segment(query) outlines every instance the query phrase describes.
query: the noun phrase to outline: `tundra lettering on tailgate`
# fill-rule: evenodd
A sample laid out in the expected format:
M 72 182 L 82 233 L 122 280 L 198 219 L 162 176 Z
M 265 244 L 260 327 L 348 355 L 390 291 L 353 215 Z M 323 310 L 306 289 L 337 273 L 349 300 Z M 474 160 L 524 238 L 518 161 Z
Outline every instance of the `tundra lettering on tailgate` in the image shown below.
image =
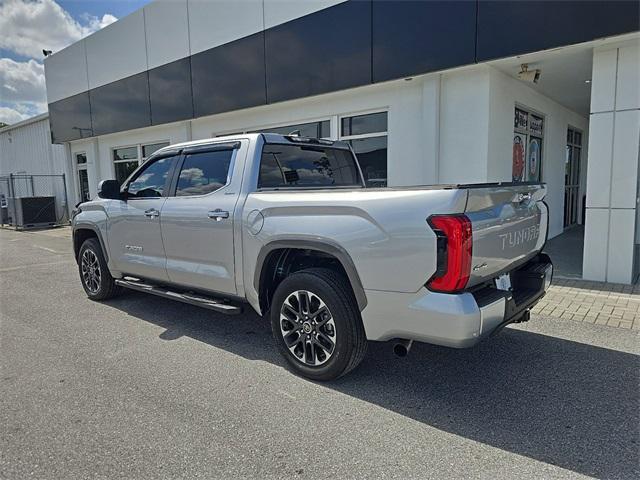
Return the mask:
M 505 233 L 499 235 L 502 241 L 502 250 L 509 248 L 513 248 L 524 243 L 528 243 L 533 241 L 537 241 L 540 233 L 540 226 L 537 224 L 519 230 Z

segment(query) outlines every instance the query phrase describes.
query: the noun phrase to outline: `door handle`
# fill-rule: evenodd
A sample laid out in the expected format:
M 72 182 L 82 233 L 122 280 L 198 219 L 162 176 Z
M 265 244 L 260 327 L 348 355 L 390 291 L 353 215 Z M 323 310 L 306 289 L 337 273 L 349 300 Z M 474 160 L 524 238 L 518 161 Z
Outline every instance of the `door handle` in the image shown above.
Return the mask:
M 220 209 L 216 209 L 208 212 L 208 217 L 211 219 L 215 219 L 216 221 L 220 221 L 229 217 L 229 213 L 228 211 L 224 211 Z
M 154 208 L 153 208 L 146 210 L 144 213 L 146 217 L 150 218 L 154 218 L 159 216 L 160 214 L 160 212 Z

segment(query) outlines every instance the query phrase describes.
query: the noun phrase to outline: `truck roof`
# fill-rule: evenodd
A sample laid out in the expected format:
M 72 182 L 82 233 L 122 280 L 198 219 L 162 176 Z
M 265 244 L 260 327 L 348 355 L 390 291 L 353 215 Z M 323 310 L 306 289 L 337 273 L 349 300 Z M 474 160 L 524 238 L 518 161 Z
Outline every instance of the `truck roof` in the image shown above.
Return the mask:
M 261 135 L 264 139 L 265 143 L 272 144 L 299 144 L 320 145 L 333 146 L 334 148 L 349 149 L 350 147 L 347 142 L 313 138 L 291 135 L 285 135 L 273 133 L 264 133 L 259 132 L 252 133 L 228 135 L 173 144 L 158 150 L 156 153 L 162 153 L 166 151 L 172 151 L 178 149 L 182 149 L 193 146 L 198 146 L 244 139 L 257 140 Z

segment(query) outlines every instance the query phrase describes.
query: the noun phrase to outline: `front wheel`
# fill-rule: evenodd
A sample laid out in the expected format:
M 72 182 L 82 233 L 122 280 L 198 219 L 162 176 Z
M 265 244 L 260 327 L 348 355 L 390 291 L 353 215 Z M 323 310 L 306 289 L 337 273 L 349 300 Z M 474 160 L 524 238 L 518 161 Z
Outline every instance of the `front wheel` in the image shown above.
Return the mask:
M 90 238 L 83 243 L 78 254 L 78 264 L 80 277 L 82 285 L 88 297 L 93 300 L 105 300 L 113 297 L 119 292 L 119 288 L 116 284 L 108 269 L 99 241 L 95 238 Z
M 271 306 L 271 320 L 273 336 L 280 351 L 290 365 L 297 373 L 314 380 L 331 380 L 339 377 L 356 368 L 365 356 L 367 343 L 364 329 L 355 297 L 347 280 L 341 275 L 331 270 L 322 268 L 314 268 L 297 272 L 284 279 L 276 289 Z

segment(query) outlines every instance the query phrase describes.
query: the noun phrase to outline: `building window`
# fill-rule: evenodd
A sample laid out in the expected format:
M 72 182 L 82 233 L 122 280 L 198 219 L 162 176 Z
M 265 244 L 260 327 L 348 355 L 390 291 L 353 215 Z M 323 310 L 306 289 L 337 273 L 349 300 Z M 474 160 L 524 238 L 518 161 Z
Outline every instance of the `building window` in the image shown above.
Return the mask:
M 87 167 L 87 158 L 86 153 L 76 153 L 75 156 L 77 172 L 78 184 L 78 191 L 80 199 L 80 202 L 85 202 L 90 200 L 89 185 Z
M 130 147 L 118 148 L 113 150 L 113 157 L 116 179 L 121 185 L 140 164 L 138 153 L 138 147 L 136 146 Z
M 152 154 L 159 149 L 169 145 L 169 142 L 157 142 L 148 144 L 114 148 L 113 153 L 113 160 L 116 180 L 122 184 L 137 168 L 141 164 Z
M 512 160 L 512 180 L 515 182 L 539 182 L 541 179 L 544 127 L 544 117 L 520 107 L 516 107 L 514 118 L 514 130 Z
M 565 163 L 565 182 L 564 205 L 564 227 L 566 228 L 576 224 L 578 221 L 578 213 L 580 201 L 579 195 L 580 183 L 580 169 L 582 138 L 582 132 L 576 129 L 569 127 L 567 131 L 567 139 Z
M 387 187 L 387 111 L 368 114 L 343 117 L 340 120 L 340 140 L 347 141 L 352 147 L 357 157 L 365 179 L 367 187 Z
M 157 143 L 142 145 L 142 155 L 143 161 L 144 161 L 156 151 L 169 145 L 169 142 L 160 142 L 158 143 Z
M 217 137 L 232 135 L 237 135 L 247 133 L 275 133 L 283 135 L 295 135 L 312 138 L 323 138 L 327 139 L 331 138 L 330 119 L 318 121 L 272 127 L 266 127 L 262 128 L 238 131 L 227 133 L 213 135 Z
M 317 138 L 330 138 L 331 135 L 330 130 L 330 120 L 324 120 L 320 121 L 298 124 L 255 130 L 246 133 L 275 133 L 283 135 L 296 135 L 304 137 Z

